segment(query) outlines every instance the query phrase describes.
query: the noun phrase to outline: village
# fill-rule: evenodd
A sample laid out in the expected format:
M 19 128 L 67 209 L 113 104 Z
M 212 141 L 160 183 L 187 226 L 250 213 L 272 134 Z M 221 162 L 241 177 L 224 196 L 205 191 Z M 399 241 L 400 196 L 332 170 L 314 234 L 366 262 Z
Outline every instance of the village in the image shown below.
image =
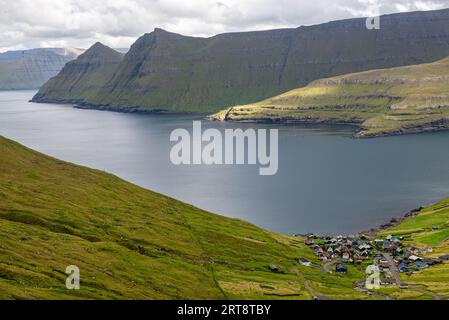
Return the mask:
M 426 255 L 433 252 L 433 248 L 429 247 L 420 249 L 403 244 L 404 238 L 390 235 L 384 238 L 377 238 L 363 234 L 352 236 L 322 237 L 312 234 L 305 236 L 305 245 L 311 249 L 318 258 L 324 262 L 326 266 L 332 266 L 331 268 L 325 267 L 326 272 L 348 273 L 348 265 L 375 265 L 379 268 L 381 275 L 381 284 L 384 286 L 401 285 L 399 278 L 398 273 L 411 273 L 419 271 L 449 260 L 449 255 L 439 257 L 438 259 L 426 258 Z M 300 258 L 298 262 L 305 267 L 311 267 L 312 263 L 308 259 Z

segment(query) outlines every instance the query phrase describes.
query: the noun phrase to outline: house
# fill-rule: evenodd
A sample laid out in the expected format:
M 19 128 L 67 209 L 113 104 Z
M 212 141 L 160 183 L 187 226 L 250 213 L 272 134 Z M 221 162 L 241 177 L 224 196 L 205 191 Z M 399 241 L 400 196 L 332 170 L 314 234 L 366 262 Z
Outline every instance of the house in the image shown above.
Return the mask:
M 268 268 L 271 272 L 278 273 L 284 273 L 283 271 L 276 266 L 272 265 L 271 264 Z
M 314 245 L 314 240 L 310 239 L 308 239 L 305 241 L 305 245 L 307 246 L 311 246 Z
M 311 267 L 312 265 L 312 263 L 308 260 L 304 258 L 300 258 L 299 261 L 299 263 L 303 266 L 307 267 Z
M 433 226 L 432 229 L 434 231 L 438 231 L 440 228 L 437 226 Z
M 449 261 L 449 255 L 446 255 L 439 257 L 438 260 L 443 261 Z
M 408 259 L 415 262 L 416 261 L 421 260 L 421 258 L 415 255 L 412 255 L 408 257 Z
M 398 268 L 399 272 L 404 273 L 404 272 L 408 272 L 408 268 L 406 264 L 400 264 Z
M 370 245 L 366 244 L 363 244 L 358 247 L 358 248 L 360 251 L 369 250 L 372 248 Z
M 429 259 L 423 259 L 423 262 L 429 266 L 433 266 L 439 263 L 438 262 L 438 261 L 433 259 L 427 258 Z
M 433 252 L 433 248 L 431 247 L 426 247 L 424 250 L 425 253 L 432 253 Z
M 324 252 L 324 250 L 319 246 L 318 245 L 315 249 L 315 252 L 319 254 L 323 254 Z
M 379 262 L 380 266 L 383 267 L 389 268 L 390 267 L 390 263 L 386 260 L 385 259 L 381 259 Z
M 415 268 L 419 270 L 421 270 L 427 268 L 428 268 L 428 266 L 425 262 L 421 261 L 416 261 L 415 264 Z
M 347 267 L 342 264 L 337 264 L 335 268 L 336 272 L 341 273 L 347 273 Z
M 360 254 L 364 257 L 365 257 L 365 258 L 370 256 L 370 255 L 369 251 L 364 251 Z

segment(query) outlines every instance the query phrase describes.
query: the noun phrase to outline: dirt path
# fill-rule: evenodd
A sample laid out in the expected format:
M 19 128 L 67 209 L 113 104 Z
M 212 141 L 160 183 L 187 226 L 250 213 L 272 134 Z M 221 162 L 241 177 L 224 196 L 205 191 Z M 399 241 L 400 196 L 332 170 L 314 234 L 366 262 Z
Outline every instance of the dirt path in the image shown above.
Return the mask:
M 355 290 L 359 292 L 364 293 L 370 296 L 379 297 L 388 300 L 395 300 L 395 299 L 389 296 L 384 294 L 380 294 L 369 290 L 365 288 L 365 281 L 359 281 L 361 282 L 357 282 L 356 285 Z
M 292 270 L 298 277 L 306 289 L 318 300 L 330 300 L 329 298 L 325 296 L 320 294 L 317 292 L 309 285 L 308 280 L 307 281 L 304 277 L 298 270 L 294 269 L 295 270 Z

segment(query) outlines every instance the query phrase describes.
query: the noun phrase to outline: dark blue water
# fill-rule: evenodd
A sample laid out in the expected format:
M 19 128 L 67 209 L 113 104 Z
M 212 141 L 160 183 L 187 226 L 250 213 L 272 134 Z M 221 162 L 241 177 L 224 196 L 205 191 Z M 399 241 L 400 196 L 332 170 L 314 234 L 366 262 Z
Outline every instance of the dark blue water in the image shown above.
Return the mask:
M 320 127 L 280 126 L 279 147 L 279 172 L 275 177 L 259 176 L 257 166 L 191 166 L 177 167 L 171 164 L 169 154 L 172 144 L 169 140 L 170 132 L 177 127 L 191 129 L 193 116 L 161 116 L 128 114 L 74 109 L 70 106 L 27 103 L 35 92 L 0 92 L 0 134 L 47 154 L 69 161 L 110 172 L 132 182 L 222 215 L 244 219 L 271 230 L 286 233 L 353 233 L 376 226 L 413 208 L 432 203 L 449 196 L 449 133 L 436 133 L 365 140 L 351 139 L 352 129 L 347 127 Z M 220 129 L 251 126 L 203 122 L 203 128 L 216 127 Z M 256 126 L 274 128 L 270 126 Z

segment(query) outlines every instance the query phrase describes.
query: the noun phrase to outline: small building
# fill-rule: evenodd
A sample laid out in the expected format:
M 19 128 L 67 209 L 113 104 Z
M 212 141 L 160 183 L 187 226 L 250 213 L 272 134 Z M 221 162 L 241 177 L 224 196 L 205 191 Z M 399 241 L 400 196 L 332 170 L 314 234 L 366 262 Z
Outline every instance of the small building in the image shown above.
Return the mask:
M 443 261 L 449 261 L 449 255 L 446 255 L 439 257 L 438 260 Z
M 268 268 L 271 272 L 278 273 L 284 273 L 281 269 L 274 265 L 270 265 Z
M 428 268 L 428 266 L 425 262 L 421 261 L 416 261 L 415 264 L 415 268 L 419 270 L 421 270 L 427 268 Z
M 311 267 L 312 265 L 312 264 L 309 260 L 304 258 L 300 258 L 299 261 L 299 263 L 303 266 L 307 267 Z
M 369 244 L 363 244 L 358 247 L 358 248 L 360 251 L 369 250 L 372 248 Z
M 426 247 L 424 250 L 425 253 L 432 253 L 433 252 L 433 248 L 431 247 Z
M 337 264 L 335 268 L 336 272 L 341 273 L 347 273 L 348 269 L 347 271 L 347 267 L 342 264 Z
M 429 259 L 423 259 L 423 262 L 427 264 L 429 266 L 433 266 L 439 263 L 438 262 L 437 260 L 428 258 Z
M 398 268 L 399 272 L 404 273 L 404 272 L 408 272 L 408 270 L 409 270 L 407 265 L 405 264 L 400 264 Z
M 305 245 L 307 246 L 311 246 L 314 245 L 314 240 L 310 239 L 308 239 L 305 241 Z

